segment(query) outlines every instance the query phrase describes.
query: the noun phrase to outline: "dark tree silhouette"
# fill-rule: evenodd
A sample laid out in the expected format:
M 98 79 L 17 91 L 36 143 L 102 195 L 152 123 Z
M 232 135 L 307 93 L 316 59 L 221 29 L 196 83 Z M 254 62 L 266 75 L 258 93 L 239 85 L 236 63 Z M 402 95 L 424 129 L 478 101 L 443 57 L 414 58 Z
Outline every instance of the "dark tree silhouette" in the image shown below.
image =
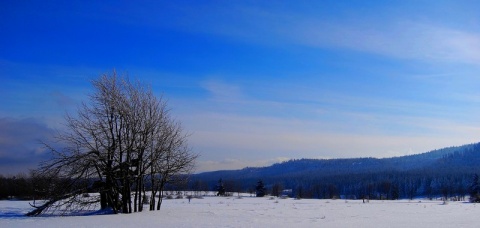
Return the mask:
M 480 187 L 479 176 L 476 174 L 474 174 L 472 180 L 473 178 L 471 185 L 469 186 L 470 202 L 480 202 Z
M 226 193 L 225 188 L 223 182 L 222 178 L 221 180 L 220 178 L 216 186 L 217 196 L 225 196 Z
M 256 188 L 256 197 L 264 197 L 266 193 L 266 188 L 265 188 L 262 180 L 259 180 L 257 183 L 255 190 Z

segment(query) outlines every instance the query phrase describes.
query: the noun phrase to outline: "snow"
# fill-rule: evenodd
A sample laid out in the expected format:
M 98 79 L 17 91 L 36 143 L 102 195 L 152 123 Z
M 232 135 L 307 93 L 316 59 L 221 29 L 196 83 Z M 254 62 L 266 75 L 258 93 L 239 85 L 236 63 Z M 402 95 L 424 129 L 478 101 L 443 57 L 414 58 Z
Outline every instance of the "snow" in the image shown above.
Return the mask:
M 479 227 L 480 221 L 480 205 L 463 202 L 449 202 L 445 204 L 441 201 L 417 200 L 378 201 L 372 200 L 368 203 L 364 203 L 360 200 L 343 200 L 291 199 L 244 197 L 240 199 L 236 197 L 216 197 L 212 196 L 201 199 L 193 198 L 189 204 L 188 199 L 164 199 L 161 211 L 147 211 L 132 214 L 54 217 L 26 217 L 22 215 L 31 209 L 27 201 L 0 201 L 0 227 L 156 227 L 160 226 L 167 227 L 313 227 L 438 227 Z

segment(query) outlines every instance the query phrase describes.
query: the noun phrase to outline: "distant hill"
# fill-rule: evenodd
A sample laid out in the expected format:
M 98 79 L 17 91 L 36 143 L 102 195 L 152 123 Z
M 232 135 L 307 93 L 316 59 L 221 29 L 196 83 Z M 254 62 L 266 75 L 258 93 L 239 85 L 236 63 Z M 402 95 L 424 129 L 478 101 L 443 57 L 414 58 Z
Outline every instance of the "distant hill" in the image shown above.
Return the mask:
M 480 173 L 480 143 L 466 145 L 435 150 L 420 154 L 389 158 L 360 158 L 338 159 L 297 159 L 275 164 L 271 166 L 255 168 L 251 167 L 238 170 L 225 170 L 201 173 L 192 176 L 192 180 L 200 181 L 208 183 L 210 188 L 214 188 L 216 182 L 220 179 L 236 182 L 242 188 L 251 188 L 252 184 L 261 178 L 268 185 L 280 184 L 285 188 L 297 188 L 301 186 L 307 187 L 313 185 L 334 185 L 337 189 L 352 185 L 377 184 L 384 181 L 404 187 L 406 178 L 416 182 L 416 195 L 424 195 L 431 184 L 425 182 L 430 181 L 438 182 L 441 178 L 450 178 L 452 185 L 461 185 L 463 189 L 468 188 L 468 183 L 473 173 Z
M 480 143 L 472 144 L 435 150 L 420 154 L 389 158 L 359 158 L 337 159 L 295 159 L 276 164 L 266 167 L 249 167 L 238 170 L 224 170 L 201 173 L 194 176 L 204 179 L 212 179 L 217 180 L 220 178 L 229 179 L 272 178 L 282 176 L 288 176 L 293 177 L 306 175 L 314 173 L 323 176 L 356 173 L 392 171 L 406 171 L 420 169 L 434 169 L 448 164 L 468 168 L 474 168 L 480 165 Z

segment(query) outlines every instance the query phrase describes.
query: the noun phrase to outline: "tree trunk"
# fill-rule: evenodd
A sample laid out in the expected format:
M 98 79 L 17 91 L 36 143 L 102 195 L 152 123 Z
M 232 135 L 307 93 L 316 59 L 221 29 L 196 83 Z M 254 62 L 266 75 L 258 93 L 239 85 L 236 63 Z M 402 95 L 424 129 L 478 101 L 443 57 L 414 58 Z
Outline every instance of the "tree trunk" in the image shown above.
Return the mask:
M 153 191 L 153 189 L 151 194 L 149 208 L 150 211 L 154 211 L 155 210 L 156 196 L 156 191 Z
M 163 191 L 159 191 L 159 199 L 157 205 L 157 210 L 160 210 L 163 198 Z

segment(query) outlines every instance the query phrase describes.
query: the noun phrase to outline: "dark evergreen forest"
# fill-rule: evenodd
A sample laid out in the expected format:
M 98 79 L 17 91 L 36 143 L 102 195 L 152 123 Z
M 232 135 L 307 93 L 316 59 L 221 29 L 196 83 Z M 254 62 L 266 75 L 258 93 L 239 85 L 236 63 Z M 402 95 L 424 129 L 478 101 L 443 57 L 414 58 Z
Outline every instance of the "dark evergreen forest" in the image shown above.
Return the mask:
M 480 143 L 453 147 L 433 151 L 421 154 L 390 158 L 314 159 L 304 159 L 292 160 L 272 165 L 268 167 L 254 168 L 245 168 L 240 170 L 220 171 L 208 172 L 194 175 L 190 178 L 189 189 L 194 190 L 212 190 L 220 178 L 224 180 L 226 192 L 254 192 L 256 184 L 259 180 L 262 180 L 269 194 L 279 196 L 284 189 L 292 189 L 291 197 L 312 198 L 378 199 L 412 199 L 417 197 L 438 198 L 453 200 L 465 200 L 465 196 L 467 196 L 475 174 L 480 173 Z

